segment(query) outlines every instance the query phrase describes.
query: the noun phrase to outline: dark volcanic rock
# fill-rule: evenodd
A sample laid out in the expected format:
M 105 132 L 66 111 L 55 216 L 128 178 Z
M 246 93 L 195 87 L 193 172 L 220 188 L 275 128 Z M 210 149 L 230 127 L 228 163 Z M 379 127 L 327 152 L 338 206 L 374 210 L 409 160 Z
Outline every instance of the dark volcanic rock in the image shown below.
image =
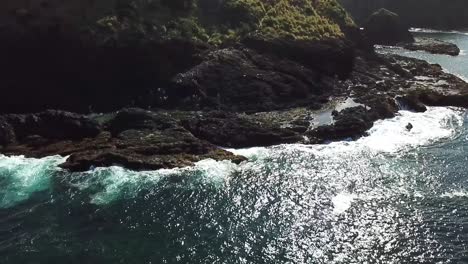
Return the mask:
M 42 157 L 57 154 L 70 157 L 61 167 L 75 171 L 87 170 L 92 167 L 118 165 L 137 170 L 142 170 L 190 166 L 196 162 L 207 158 L 240 162 L 244 159 L 218 147 L 243 147 L 266 146 L 287 143 L 321 143 L 332 140 L 363 137 L 376 120 L 393 117 L 399 109 L 397 102 L 412 110 L 425 111 L 425 105 L 450 105 L 467 107 L 468 84 L 457 77 L 447 73 L 438 65 L 432 65 L 424 61 L 393 55 L 379 55 L 360 52 L 355 61 L 355 66 L 348 79 L 343 80 L 322 74 L 294 61 L 245 49 L 229 48 L 208 54 L 206 60 L 178 78 L 174 87 L 177 94 L 193 95 L 179 98 L 175 103 L 180 107 L 184 101 L 188 110 L 165 110 L 149 111 L 137 108 L 124 109 L 116 113 L 89 116 L 59 111 L 47 111 L 35 114 L 9 114 L 0 116 L 0 152 L 7 155 L 25 155 L 31 157 Z M 333 120 L 330 124 L 314 126 L 315 114 L 329 111 Z M 353 102 L 349 108 L 333 109 L 334 97 L 351 97 Z M 201 108 L 226 108 L 231 111 L 192 111 Z M 249 113 L 235 111 L 249 110 Z
M 335 123 L 332 125 L 321 126 L 312 131 L 308 135 L 312 142 L 318 143 L 322 143 L 326 141 L 335 140 L 340 140 L 348 138 L 357 138 L 363 136 L 367 130 L 371 128 L 374 120 L 371 119 L 365 108 L 360 106 L 358 107 L 347 109 L 338 114 L 335 118 Z
M 409 95 L 398 97 L 396 99 L 401 109 L 405 109 L 414 111 L 419 112 L 424 112 L 428 109 L 427 108 L 420 100 L 417 95 L 413 94 L 409 94 Z
M 2 153 L 9 155 L 23 154 L 32 157 L 41 157 L 51 155 L 71 155 L 61 167 L 75 171 L 87 170 L 91 167 L 118 165 L 137 170 L 148 170 L 189 166 L 198 161 L 209 158 L 217 160 L 231 160 L 235 162 L 244 161 L 243 157 L 236 156 L 202 139 L 197 138 L 180 124 L 179 116 L 186 118 L 191 113 L 180 113 L 152 112 L 139 109 L 125 109 L 115 114 L 91 117 L 63 112 L 49 111 L 43 113 L 23 115 L 8 115 L 0 117 L 1 126 Z M 71 130 L 75 130 L 72 134 Z
M 220 113 L 212 112 L 201 114 L 196 118 L 191 117 L 182 121 L 183 126 L 197 137 L 201 139 L 207 140 L 214 144 L 226 147 L 241 148 L 256 146 L 268 146 L 286 143 L 296 143 L 303 139 L 300 134 L 286 128 L 281 128 L 277 126 L 263 122 L 254 122 L 253 120 L 231 113 Z
M 112 120 L 107 123 L 107 128 L 112 134 L 112 135 L 116 136 L 125 131 L 132 130 L 163 130 L 176 127 L 177 125 L 176 121 L 169 116 L 162 114 L 156 114 L 153 112 L 137 108 L 132 108 L 128 109 L 124 109 L 119 111 Z
M 454 106 L 459 107 L 468 108 L 468 91 L 465 90 L 464 93 L 448 94 L 444 94 L 440 92 L 434 91 L 419 91 L 419 100 L 423 103 L 432 106 Z
M 24 115 L 17 115 L 13 114 L 4 116 L 14 129 L 17 139 L 20 140 L 31 135 L 35 135 L 50 139 L 68 139 L 75 140 L 84 138 L 97 136 L 100 133 L 101 129 L 98 123 L 82 115 L 63 111 L 50 110 L 36 114 Z
M 380 9 L 380 10 L 371 15 L 371 16 L 365 24 L 364 27 L 364 32 L 370 41 L 375 44 L 388 45 L 394 45 L 398 43 L 407 42 L 413 42 L 414 40 L 413 36 L 409 31 L 409 26 L 403 23 L 398 15 L 388 10 L 384 9 Z
M 435 39 L 427 38 L 416 38 L 416 41 L 413 43 L 408 43 L 401 45 L 405 48 L 411 50 L 420 50 L 435 54 L 444 54 L 448 55 L 455 56 L 459 55 L 460 51 L 457 45 L 447 42 Z
M 282 58 L 286 58 L 300 63 L 305 66 L 317 71 L 322 74 L 330 76 L 338 76 L 343 79 L 347 78 L 353 69 L 354 63 L 355 53 L 351 43 L 344 39 L 317 41 L 309 41 L 299 40 L 281 39 L 267 40 L 260 38 L 251 37 L 246 39 L 242 42 L 247 46 L 261 53 L 268 53 Z
M 333 78 L 319 71 L 310 68 L 291 60 L 279 58 L 273 55 L 265 54 L 260 54 L 252 50 L 243 48 L 239 49 L 228 48 L 210 52 L 206 57 L 204 62 L 196 66 L 189 71 L 178 75 L 175 79 L 168 95 L 173 105 L 188 109 L 207 109 L 254 112 L 271 110 L 311 104 L 323 104 L 323 100 L 333 93 L 335 88 Z
M 6 118 L 2 117 L 0 117 L 0 146 L 3 146 L 11 144 L 15 142 L 16 140 L 16 138 L 13 126 L 8 122 Z
M 49 109 L 59 109 L 83 113 L 92 111 L 107 112 L 134 105 L 142 107 L 165 105 L 165 87 L 176 74 L 187 70 L 201 61 L 199 54 L 208 48 L 204 45 L 185 40 L 172 40 L 150 41 L 127 44 L 97 43 L 88 36 L 83 36 L 78 32 L 71 31 L 66 34 L 57 32 L 41 31 L 23 35 L 17 32 L 2 34 L 0 29 L 0 56 L 4 59 L 0 60 L 0 69 L 2 74 L 3 100 L 0 106 L 0 113 L 26 113 L 42 111 Z

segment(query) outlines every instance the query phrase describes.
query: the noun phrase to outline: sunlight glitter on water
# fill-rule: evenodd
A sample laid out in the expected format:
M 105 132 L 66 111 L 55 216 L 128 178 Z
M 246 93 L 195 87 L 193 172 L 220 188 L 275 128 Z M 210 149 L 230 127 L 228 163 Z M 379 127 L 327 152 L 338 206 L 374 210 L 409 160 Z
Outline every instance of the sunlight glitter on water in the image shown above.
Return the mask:
M 446 235 L 457 234 L 459 240 L 468 242 L 468 235 L 458 231 L 463 225 L 463 205 L 457 202 L 468 189 L 468 181 L 463 176 L 464 160 L 457 157 L 463 157 L 463 144 L 446 145 L 465 138 L 464 112 L 453 108 L 429 108 L 425 114 L 403 111 L 395 118 L 377 122 L 367 137 L 352 142 L 337 142 L 324 145 L 285 145 L 231 151 L 251 159 L 239 165 L 227 161 L 219 162 L 208 160 L 197 163 L 195 167 L 189 168 L 143 172 L 134 172 L 118 167 L 100 168 L 84 173 L 67 174 L 52 168 L 63 159 L 58 157 L 20 162 L 15 158 L 0 157 L 0 169 L 18 171 L 26 165 L 36 169 L 34 174 L 46 176 L 37 189 L 24 187 L 23 203 L 37 192 L 60 190 L 54 197 L 54 210 L 48 210 L 43 213 L 79 211 L 53 232 L 66 232 L 67 244 L 83 235 L 74 236 L 75 226 L 66 227 L 68 222 L 86 222 L 90 219 L 102 219 L 92 225 L 86 225 L 93 237 L 91 242 L 75 241 L 82 247 L 92 250 L 97 246 L 116 245 L 112 237 L 100 236 L 99 228 L 106 228 L 107 223 L 116 223 L 111 227 L 119 229 L 122 237 L 132 237 L 132 232 L 142 232 L 137 248 L 132 248 L 126 256 L 113 252 L 117 259 L 136 258 L 140 247 L 152 248 L 154 262 L 173 257 L 181 262 L 255 263 L 404 263 L 454 259 L 462 260 L 461 250 L 446 241 Z M 449 151 L 455 162 L 448 167 L 444 151 Z M 409 121 L 415 126 L 411 133 L 404 128 Z M 13 193 L 20 184 L 6 185 Z M 21 201 L 12 199 L 9 207 Z M 165 249 L 167 242 L 177 246 Z M 441 227 L 451 224 L 448 232 Z M 440 199 L 444 199 L 444 207 L 440 207 Z M 147 237 L 148 232 L 159 235 Z M 22 174 L 15 178 L 19 183 Z M 32 174 L 24 174 L 26 180 Z M 455 173 L 446 168 L 456 169 Z

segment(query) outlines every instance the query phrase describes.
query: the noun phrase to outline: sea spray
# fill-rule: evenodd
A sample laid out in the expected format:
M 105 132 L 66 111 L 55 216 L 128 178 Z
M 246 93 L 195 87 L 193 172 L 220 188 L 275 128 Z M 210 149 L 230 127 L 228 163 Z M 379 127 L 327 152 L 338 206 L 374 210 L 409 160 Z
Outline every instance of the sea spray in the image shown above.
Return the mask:
M 351 206 L 351 202 L 358 200 L 381 199 L 387 199 L 396 195 L 417 195 L 418 190 L 406 182 L 420 170 L 413 170 L 404 166 L 397 166 L 407 153 L 417 148 L 433 144 L 439 141 L 454 138 L 459 134 L 464 120 L 465 113 L 458 108 L 431 107 L 424 113 L 418 113 L 407 111 L 400 111 L 395 118 L 377 121 L 373 128 L 369 130 L 369 136 L 350 142 L 335 142 L 324 145 L 302 145 L 298 144 L 277 146 L 266 148 L 259 148 L 232 150 L 235 154 L 247 156 L 252 162 L 242 165 L 242 171 L 268 171 L 285 177 L 292 177 L 297 174 L 328 187 L 324 191 L 328 193 L 324 196 L 333 197 L 332 201 L 335 213 L 342 213 Z M 409 122 L 414 126 L 410 132 L 406 128 Z M 386 184 L 382 184 L 382 180 L 386 181 Z M 283 164 L 278 166 L 271 164 Z M 273 170 L 270 166 L 276 166 Z M 394 175 L 387 179 L 388 175 Z
M 20 202 L 27 200 L 33 193 L 43 191 L 50 188 L 51 177 L 54 172 L 58 170 L 58 165 L 64 162 L 66 158 L 58 156 L 54 156 L 41 159 L 26 158 L 23 156 L 8 157 L 0 154 L 0 180 L 2 188 L 0 190 L 0 208 L 7 208 L 15 205 Z
M 92 197 L 91 202 L 95 204 L 107 204 L 119 199 L 130 199 L 134 198 L 141 192 L 153 188 L 164 188 L 163 184 L 182 185 L 185 189 L 194 188 L 198 188 L 202 185 L 208 185 L 216 187 L 221 187 L 228 183 L 229 177 L 235 169 L 236 165 L 229 161 L 216 161 L 211 159 L 207 159 L 196 163 L 193 167 L 169 169 L 164 169 L 153 171 L 146 171 L 138 172 L 119 167 L 96 168 L 87 172 L 73 173 L 69 176 L 71 179 L 71 185 L 83 192 L 89 193 Z
M 367 260 L 380 263 L 415 263 L 423 260 L 432 263 L 441 260 L 462 259 L 467 251 L 458 246 L 468 242 L 468 237 L 463 232 L 466 207 L 464 194 L 468 188 L 466 176 L 466 123 L 460 128 L 465 113 L 454 108 L 430 108 L 426 113 L 414 113 L 403 111 L 395 118 L 377 122 L 369 136 L 351 142 L 336 142 L 324 145 L 285 145 L 231 151 L 247 156 L 250 160 L 239 165 L 226 161 L 207 160 L 197 163 L 194 167 L 144 172 L 135 172 L 118 167 L 98 168 L 87 172 L 73 173 L 52 170 L 48 177 L 55 202 L 28 210 L 44 202 L 32 194 L 27 203 L 6 209 L 0 221 L 12 221 L 9 215 L 15 215 L 15 221 L 8 227 L 14 231 L 6 235 L 8 247 L 22 255 L 26 252 L 52 252 L 68 256 L 70 252 L 78 256 L 83 252 L 104 257 L 97 262 L 156 263 L 172 262 L 195 263 L 238 263 L 241 257 L 247 263 L 360 263 Z M 415 126 L 411 132 L 404 129 L 409 121 Z M 30 236 L 24 236 L 25 227 Z M 462 255 L 454 259 L 454 253 Z
M 332 196 L 347 192 L 361 182 L 367 180 L 366 176 L 377 173 L 372 165 L 372 158 L 381 155 L 396 154 L 400 155 L 403 150 L 431 144 L 439 140 L 452 137 L 456 134 L 463 121 L 463 112 L 454 108 L 446 108 L 430 107 L 426 113 L 415 113 L 402 110 L 395 118 L 378 121 L 369 132 L 369 136 L 350 142 L 336 142 L 324 145 L 281 145 L 268 148 L 230 149 L 234 153 L 248 157 L 249 161 L 238 166 L 228 161 L 203 160 L 197 163 L 192 167 L 138 172 L 118 167 L 98 168 L 85 172 L 65 174 L 63 181 L 69 186 L 89 196 L 92 204 L 107 204 L 119 199 L 133 199 L 141 192 L 150 188 L 164 188 L 159 184 L 179 184 L 186 188 L 198 188 L 203 185 L 222 187 L 228 186 L 230 178 L 236 173 L 257 172 L 264 171 L 277 174 L 288 175 L 292 173 L 327 181 Z M 57 156 L 40 159 L 29 159 L 22 157 L 10 157 L 0 156 L 0 173 L 5 186 L 2 192 L 1 207 L 8 207 L 25 200 L 35 192 L 44 191 L 50 188 L 51 178 L 59 170 L 57 166 L 67 158 Z M 410 132 L 404 127 L 411 122 L 414 127 Z M 364 191 L 366 184 L 359 187 Z

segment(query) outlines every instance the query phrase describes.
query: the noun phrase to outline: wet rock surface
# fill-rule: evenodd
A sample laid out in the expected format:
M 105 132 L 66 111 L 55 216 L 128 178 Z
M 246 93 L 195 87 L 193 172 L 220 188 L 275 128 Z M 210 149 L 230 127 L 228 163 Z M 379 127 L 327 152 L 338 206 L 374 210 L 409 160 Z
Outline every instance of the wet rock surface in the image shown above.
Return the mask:
M 197 23 L 188 25 L 173 19 L 174 10 L 166 10 L 171 22 L 167 27 L 157 27 L 158 23 L 145 25 L 137 7 L 125 6 L 116 13 L 98 20 L 91 14 L 92 26 L 83 31 L 62 21 L 32 19 L 26 10 L 12 17 L 13 25 L 0 26 L 0 68 L 3 93 L 0 108 L 0 153 L 7 155 L 25 155 L 29 157 L 56 155 L 69 156 L 62 167 L 74 171 L 83 171 L 94 167 L 118 165 L 139 171 L 190 166 L 203 159 L 242 161 L 246 159 L 235 155 L 223 148 L 242 148 L 293 143 L 315 144 L 364 136 L 376 120 L 393 117 L 400 108 L 424 112 L 426 105 L 450 105 L 467 107 L 468 86 L 460 79 L 444 72 L 440 66 L 399 56 L 374 54 L 372 43 L 412 42 L 412 36 L 396 15 L 388 11 L 376 13 L 363 34 L 346 16 L 336 25 L 337 34 L 332 38 L 293 38 L 275 34 L 269 37 L 256 34 L 237 34 L 238 39 L 224 40 L 217 44 L 208 41 Z M 194 13 L 166 1 L 160 3 L 166 8 L 180 10 L 189 19 Z M 173 32 L 188 27 L 195 32 Z
M 1 124 L 13 127 L 10 132 L 16 138 L 16 142 L 5 144 L 1 152 L 8 155 L 25 154 L 32 157 L 40 157 L 57 154 L 70 157 L 61 167 L 76 171 L 87 170 L 92 167 L 108 166 L 117 165 L 137 170 L 152 170 L 157 169 L 190 166 L 195 162 L 208 158 L 219 160 L 228 159 L 238 163 L 244 159 L 234 155 L 204 140 L 199 139 L 181 126 L 180 121 L 172 117 L 170 113 L 148 111 L 136 108 L 129 108 L 112 114 L 87 116 L 74 114 L 66 112 L 58 112 L 64 122 L 54 127 L 59 131 L 78 119 L 84 124 L 94 124 L 93 134 L 88 133 L 88 127 L 84 130 L 86 133 L 76 133 L 74 137 L 69 134 L 58 135 L 49 133 L 43 133 L 39 130 L 29 130 L 16 124 L 17 120 L 32 120 L 37 128 L 46 128 L 49 124 L 47 120 L 34 120 L 39 116 L 47 116 L 48 112 L 43 113 L 8 116 L 2 117 L 7 121 Z M 9 139 L 4 137 L 3 142 Z
M 81 114 L 52 110 L 31 114 L 5 114 L 0 116 L 0 152 L 7 155 L 24 155 L 32 157 L 41 157 L 58 154 L 69 157 L 62 167 L 74 171 L 83 171 L 93 167 L 119 165 L 136 170 L 147 170 L 191 166 L 195 162 L 208 158 L 241 162 L 246 159 L 234 155 L 221 147 L 238 148 L 294 143 L 312 144 L 347 139 L 355 139 L 364 135 L 376 120 L 393 117 L 401 109 L 425 111 L 427 105 L 468 107 L 468 84 L 456 76 L 447 73 L 438 65 L 433 65 L 424 61 L 393 55 L 379 55 L 367 52 L 356 52 L 353 69 L 345 79 L 321 73 L 294 60 L 256 52 L 246 47 L 232 48 L 209 52 L 202 62 L 173 79 L 173 88 L 179 96 L 173 103 L 175 109 L 154 109 L 128 108 L 105 114 Z
M 457 45 L 447 42 L 440 40 L 428 38 L 416 38 L 414 43 L 407 43 L 401 45 L 402 47 L 413 51 L 418 50 L 424 51 L 435 54 L 444 54 L 453 56 L 457 56 L 460 54 L 460 50 Z

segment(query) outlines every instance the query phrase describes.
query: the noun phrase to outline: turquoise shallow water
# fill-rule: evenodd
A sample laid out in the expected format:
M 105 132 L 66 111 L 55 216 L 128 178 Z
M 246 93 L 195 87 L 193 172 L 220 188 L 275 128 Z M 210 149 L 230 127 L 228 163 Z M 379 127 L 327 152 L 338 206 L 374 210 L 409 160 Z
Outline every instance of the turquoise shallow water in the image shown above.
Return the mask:
M 384 53 L 388 52 L 416 58 L 428 61 L 428 62 L 440 64 L 446 70 L 463 78 L 468 79 L 468 33 L 452 31 L 454 32 L 435 31 L 422 29 L 414 29 L 413 34 L 417 37 L 425 37 L 438 39 L 456 44 L 460 48 L 461 52 L 460 55 L 455 57 L 446 55 L 432 54 L 421 51 L 411 51 L 400 48 L 390 47 L 381 47 L 377 50 Z
M 51 157 L 41 160 L 0 156 L 0 263 L 240 263 L 468 263 L 468 120 L 466 112 L 456 108 L 430 108 L 426 113 L 401 112 L 396 118 L 380 121 L 369 131 L 370 136 L 356 141 L 313 146 L 289 145 L 232 151 L 249 157 L 251 161 L 238 165 L 228 162 L 202 161 L 192 168 L 143 172 L 134 172 L 117 167 L 96 169 L 85 173 L 68 173 L 57 168 L 63 157 Z M 415 126 L 411 133 L 404 128 L 409 121 Z

